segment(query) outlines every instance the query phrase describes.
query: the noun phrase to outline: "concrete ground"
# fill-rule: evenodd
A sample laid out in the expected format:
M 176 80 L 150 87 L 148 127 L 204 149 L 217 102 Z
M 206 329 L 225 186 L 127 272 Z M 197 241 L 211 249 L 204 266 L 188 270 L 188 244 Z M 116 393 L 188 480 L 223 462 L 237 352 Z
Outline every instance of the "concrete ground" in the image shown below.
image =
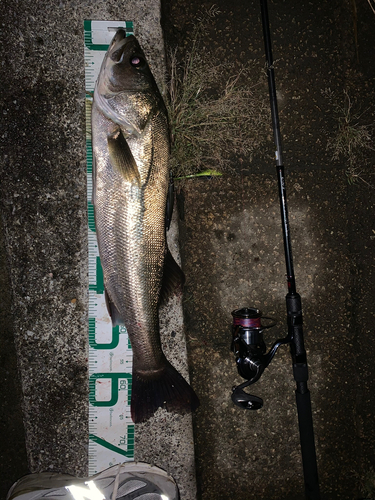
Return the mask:
M 356 165 L 362 179 L 351 185 L 344 173 L 350 164 L 343 155 L 336 161 L 328 145 L 335 139 L 339 124 L 367 125 L 373 134 L 374 114 L 374 68 L 372 58 L 374 16 L 364 2 L 357 2 L 355 14 L 348 2 L 273 2 L 269 6 L 281 126 L 297 289 L 302 297 L 305 332 L 322 499 L 346 499 L 375 498 L 374 374 L 374 209 L 375 195 L 373 150 L 362 147 Z M 257 307 L 278 320 L 278 326 L 265 334 L 267 346 L 286 333 L 285 293 L 286 283 L 276 175 L 272 158 L 273 144 L 270 136 L 265 146 L 271 157 L 264 159 L 264 151 L 257 151 L 251 160 L 237 155 L 232 172 L 219 179 L 186 181 L 183 187 L 184 209 L 180 227 L 182 258 L 187 279 L 184 306 L 192 383 L 203 403 L 194 416 L 198 493 L 198 498 L 206 500 L 244 498 L 299 500 L 304 498 L 302 473 L 291 361 L 287 347 L 282 347 L 260 380 L 248 391 L 264 398 L 264 407 L 257 412 L 246 412 L 233 405 L 230 399 L 231 387 L 240 382 L 230 348 L 231 311 L 240 307 Z M 227 63 L 231 68 L 242 63 L 255 69 L 264 56 L 259 3 L 217 1 L 216 6 L 220 12 L 210 23 L 199 50 L 207 59 Z M 167 42 L 188 50 L 191 45 L 192 23 L 210 3 L 165 2 L 164 30 Z M 353 107 L 343 120 L 349 96 Z M 373 149 L 373 138 L 367 145 Z
M 160 35 L 154 36 L 160 10 L 157 3 L 136 2 L 124 5 L 71 1 L 55 3 L 3 1 L 3 116 L 1 136 L 4 163 L 1 176 L 1 204 L 9 285 L 3 285 L 2 337 L 7 353 L 1 357 L 3 414 L 0 465 L 3 497 L 10 484 L 27 470 L 55 469 L 81 475 L 87 471 L 87 296 L 86 190 L 84 128 L 83 19 L 139 19 L 145 49 L 155 61 L 163 61 Z M 345 89 L 353 101 L 352 124 L 374 125 L 374 15 L 365 0 L 312 2 L 274 1 L 269 3 L 282 131 L 284 140 L 287 187 L 297 287 L 302 297 L 319 470 L 323 500 L 375 498 L 374 369 L 374 217 L 375 191 L 373 151 L 367 149 L 360 158 L 357 183 L 349 184 L 345 172 L 348 166 L 345 157 L 334 159 L 327 145 L 337 132 L 339 112 L 345 107 Z M 251 392 L 264 398 L 264 406 L 259 412 L 245 412 L 234 406 L 230 398 L 231 387 L 240 382 L 230 348 L 231 310 L 252 305 L 278 320 L 278 326 L 266 333 L 267 344 L 285 333 L 285 272 L 270 130 L 264 149 L 252 158 L 236 157 L 233 172 L 217 179 L 184 182 L 184 213 L 179 223 L 182 261 L 187 280 L 183 303 L 191 381 L 202 402 L 193 419 L 198 499 L 234 499 L 301 500 L 304 496 L 291 360 L 284 346 Z M 221 13 L 213 20 L 203 43 L 202 54 L 229 63 L 264 63 L 264 54 L 258 2 L 230 4 L 221 0 L 216 3 Z M 152 452 L 152 460 L 173 470 L 182 487 L 182 500 L 196 496 L 190 453 L 187 477 L 183 475 L 186 459 L 180 449 L 190 449 L 192 438 L 176 438 L 161 415 L 160 431 L 138 427 L 140 453 Z M 181 59 L 189 46 L 193 21 L 210 2 L 162 1 L 162 24 L 167 45 L 181 47 Z M 17 381 L 12 334 L 21 370 Z M 162 446 L 172 442 L 175 447 L 166 458 Z M 26 437 L 24 444 L 20 404 L 23 408 Z
M 161 87 L 165 74 L 164 44 L 160 21 L 160 5 L 158 1 L 128 2 L 126 8 L 116 2 L 64 2 L 54 3 L 21 1 L 3 3 L 2 131 L 2 158 L 1 209 L 3 225 L 2 238 L 3 301 L 1 333 L 2 343 L 2 434 L 8 437 L 1 442 L 1 497 L 5 496 L 12 483 L 26 472 L 55 471 L 84 476 L 88 474 L 88 320 L 88 270 L 85 117 L 85 92 L 83 46 L 83 23 L 85 19 L 133 21 L 135 33 L 146 53 L 156 79 Z M 179 416 L 160 411 L 154 417 L 135 429 L 135 460 L 156 464 L 171 473 L 178 483 L 183 498 L 194 499 L 196 494 L 195 466 L 191 415 Z M 181 298 L 172 298 L 161 312 L 162 335 L 168 357 L 184 375 L 188 376 L 181 304 Z M 178 253 L 176 220 L 169 235 L 171 252 Z

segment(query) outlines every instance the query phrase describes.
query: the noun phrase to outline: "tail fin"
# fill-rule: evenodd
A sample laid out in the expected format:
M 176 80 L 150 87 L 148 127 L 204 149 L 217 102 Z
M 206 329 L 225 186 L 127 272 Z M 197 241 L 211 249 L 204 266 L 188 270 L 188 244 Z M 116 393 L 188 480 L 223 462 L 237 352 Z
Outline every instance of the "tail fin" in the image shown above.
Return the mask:
M 194 411 L 199 405 L 199 400 L 194 391 L 177 370 L 165 359 L 165 364 L 161 370 L 151 372 L 138 372 L 133 368 L 131 408 L 131 415 L 134 423 L 144 422 L 152 416 L 160 406 L 170 411 L 175 411 L 181 413 L 189 411 Z

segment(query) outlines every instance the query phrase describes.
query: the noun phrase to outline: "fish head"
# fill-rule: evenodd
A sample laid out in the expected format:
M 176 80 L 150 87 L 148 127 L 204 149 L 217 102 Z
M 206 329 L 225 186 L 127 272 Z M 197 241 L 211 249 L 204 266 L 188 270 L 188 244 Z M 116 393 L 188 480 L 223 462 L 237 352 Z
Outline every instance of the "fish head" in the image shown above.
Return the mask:
M 124 91 L 131 92 L 141 92 L 154 89 L 156 84 L 144 54 L 137 40 L 133 35 L 127 36 L 125 30 L 119 28 L 112 40 L 102 64 L 97 83 L 97 90 L 101 95 L 110 96 Z

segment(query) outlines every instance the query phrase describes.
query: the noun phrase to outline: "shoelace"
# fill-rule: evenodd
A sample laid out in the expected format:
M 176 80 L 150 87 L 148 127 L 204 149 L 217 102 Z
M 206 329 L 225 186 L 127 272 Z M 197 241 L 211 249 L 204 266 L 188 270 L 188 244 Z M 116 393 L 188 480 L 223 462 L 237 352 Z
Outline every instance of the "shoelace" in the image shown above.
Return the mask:
M 113 492 L 112 493 L 111 500 L 116 500 L 117 496 L 118 488 L 119 485 L 120 475 L 122 464 L 119 464 L 114 484 Z

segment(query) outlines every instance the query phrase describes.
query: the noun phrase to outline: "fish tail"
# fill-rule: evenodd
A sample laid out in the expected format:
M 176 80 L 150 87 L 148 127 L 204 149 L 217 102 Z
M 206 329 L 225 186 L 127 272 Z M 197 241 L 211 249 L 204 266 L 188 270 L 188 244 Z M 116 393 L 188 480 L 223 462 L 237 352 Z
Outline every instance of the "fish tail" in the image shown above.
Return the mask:
M 144 422 L 152 416 L 159 407 L 164 408 L 168 411 L 174 411 L 180 413 L 184 413 L 190 411 L 194 411 L 199 405 L 199 400 L 194 391 L 178 371 L 165 359 L 165 363 L 162 369 L 150 372 L 139 372 L 133 369 L 132 386 L 131 411 L 132 420 L 136 423 Z

